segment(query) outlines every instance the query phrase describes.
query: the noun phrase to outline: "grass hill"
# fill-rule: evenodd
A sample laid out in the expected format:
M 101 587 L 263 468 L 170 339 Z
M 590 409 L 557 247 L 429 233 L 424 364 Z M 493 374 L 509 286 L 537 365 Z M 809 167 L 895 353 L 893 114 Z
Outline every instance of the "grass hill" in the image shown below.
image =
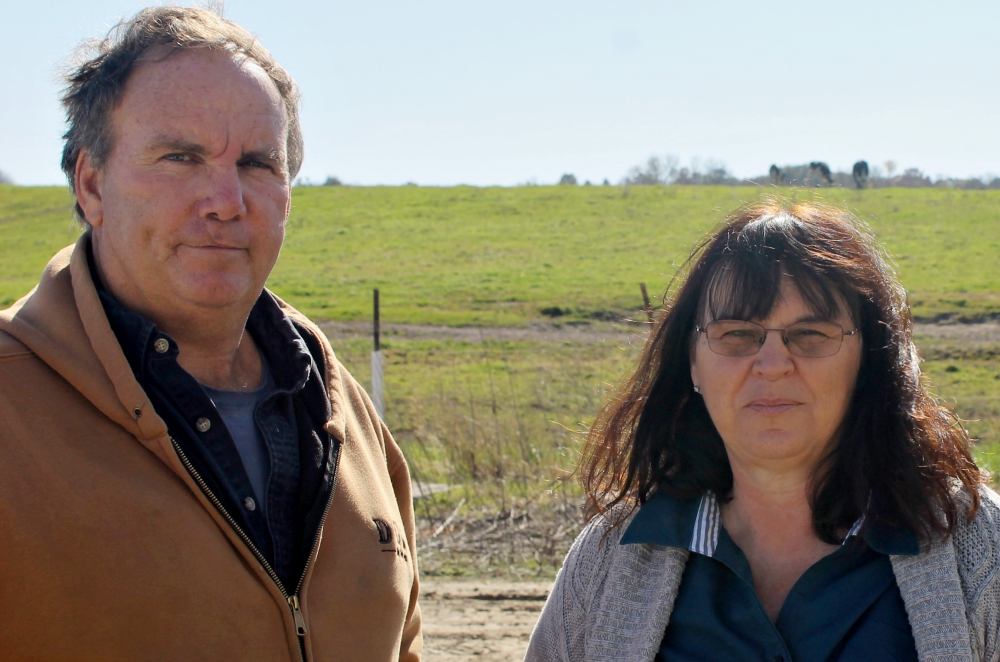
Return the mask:
M 321 187 L 295 189 L 286 245 L 268 286 L 314 318 L 359 321 L 370 318 L 371 289 L 380 287 L 385 321 L 458 325 L 522 325 L 558 309 L 564 321 L 620 316 L 641 307 L 638 282 L 647 282 L 651 295 L 662 291 L 695 242 L 739 204 L 774 189 L 699 186 L 603 187 L 558 186 L 509 188 Z M 869 223 L 895 259 L 916 316 L 924 320 L 952 316 L 967 320 L 1000 314 L 1000 191 L 964 191 L 933 189 L 822 190 L 780 189 L 787 197 L 818 198 L 848 207 Z M 70 218 L 70 199 L 65 189 L 0 186 L 0 307 L 8 305 L 32 287 L 48 259 L 57 249 L 74 241 L 80 231 Z

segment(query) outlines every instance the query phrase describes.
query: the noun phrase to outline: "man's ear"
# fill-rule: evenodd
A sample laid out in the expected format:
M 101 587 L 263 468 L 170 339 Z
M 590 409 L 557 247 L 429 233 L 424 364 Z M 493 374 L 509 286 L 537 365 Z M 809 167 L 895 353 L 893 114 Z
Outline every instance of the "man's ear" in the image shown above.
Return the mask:
M 93 227 L 99 227 L 103 222 L 103 198 L 102 194 L 103 172 L 96 166 L 88 150 L 83 148 L 77 158 L 74 176 L 74 188 L 77 201 L 84 214 L 86 221 Z

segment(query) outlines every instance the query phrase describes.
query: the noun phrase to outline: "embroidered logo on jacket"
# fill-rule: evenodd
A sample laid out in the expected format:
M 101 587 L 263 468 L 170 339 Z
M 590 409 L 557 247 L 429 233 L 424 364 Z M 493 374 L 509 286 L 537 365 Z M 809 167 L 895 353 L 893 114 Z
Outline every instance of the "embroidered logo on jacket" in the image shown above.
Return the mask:
M 393 534 L 391 526 L 383 520 L 378 518 L 374 518 L 378 533 L 379 539 L 379 543 L 384 545 L 393 543 Z
M 395 536 L 391 524 L 380 518 L 373 518 L 377 531 L 379 543 L 388 547 L 381 549 L 380 552 L 391 552 L 403 559 L 407 559 L 406 548 L 402 541 Z

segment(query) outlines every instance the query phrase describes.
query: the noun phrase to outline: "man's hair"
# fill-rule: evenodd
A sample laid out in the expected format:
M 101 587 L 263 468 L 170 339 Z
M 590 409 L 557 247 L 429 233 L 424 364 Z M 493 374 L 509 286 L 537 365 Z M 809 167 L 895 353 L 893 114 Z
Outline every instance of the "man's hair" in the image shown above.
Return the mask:
M 207 9 L 167 6 L 147 8 L 112 28 L 104 39 L 89 42 L 80 48 L 80 63 L 66 75 L 67 87 L 62 97 L 69 127 L 65 134 L 61 166 L 75 192 L 75 166 L 81 151 L 86 149 L 97 168 L 104 166 L 113 149 L 112 112 L 121 103 L 129 77 L 141 61 L 153 53 L 166 53 L 155 58 L 161 60 L 176 52 L 193 49 L 206 49 L 227 52 L 259 65 L 274 83 L 284 103 L 288 121 L 286 144 L 289 177 L 294 180 L 302 163 L 303 143 L 298 111 L 299 94 L 295 82 L 247 30 Z M 78 203 L 74 209 L 82 222 L 87 223 Z

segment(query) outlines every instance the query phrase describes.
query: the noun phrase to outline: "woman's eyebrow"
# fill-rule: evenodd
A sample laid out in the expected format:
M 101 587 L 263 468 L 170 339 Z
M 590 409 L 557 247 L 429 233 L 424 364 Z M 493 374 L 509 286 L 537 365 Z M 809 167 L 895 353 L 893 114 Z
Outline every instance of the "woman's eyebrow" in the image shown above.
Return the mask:
M 825 315 L 811 314 L 813 315 L 808 315 L 797 318 L 794 323 L 815 322 L 829 322 L 833 320 Z

